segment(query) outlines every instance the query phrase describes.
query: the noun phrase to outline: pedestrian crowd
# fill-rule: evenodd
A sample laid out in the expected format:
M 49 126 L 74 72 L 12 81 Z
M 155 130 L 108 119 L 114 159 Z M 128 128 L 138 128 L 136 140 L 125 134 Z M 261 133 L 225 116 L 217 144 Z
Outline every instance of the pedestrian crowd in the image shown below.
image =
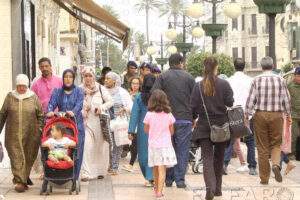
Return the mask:
M 222 195 L 222 175 L 228 175 L 228 166 L 233 155 L 238 157 L 241 166 L 235 170 L 240 173 L 247 172 L 251 175 L 257 175 L 256 147 L 258 154 L 258 164 L 260 184 L 267 185 L 272 171 L 277 182 L 282 182 L 282 162 L 286 163 L 285 175 L 295 168 L 292 160 L 296 158 L 300 134 L 300 67 L 295 68 L 292 81 L 288 82 L 272 71 L 274 67 L 272 58 L 266 57 L 261 60 L 262 74 L 252 79 L 244 73 L 245 61 L 240 58 L 234 60 L 235 74 L 229 78 L 225 75 L 219 75 L 218 62 L 214 57 L 209 57 L 204 60 L 202 77 L 197 77 L 197 82 L 185 69 L 184 58 L 179 54 L 172 54 L 169 59 L 170 69 L 162 73 L 160 69 L 150 63 L 143 63 L 139 66 L 133 61 L 128 61 L 126 74 L 121 76 L 108 67 L 103 67 L 100 79 L 96 80 L 95 68 L 85 67 L 81 72 L 83 83 L 79 85 L 75 84 L 76 74 L 72 69 L 65 70 L 61 78 L 53 74 L 51 62 L 48 58 L 41 58 L 38 63 L 42 76 L 33 82 L 31 86 L 27 75 L 19 74 L 16 78 L 16 89 L 7 94 L 0 112 L 0 131 L 5 127 L 5 145 L 10 161 L 16 192 L 24 192 L 33 184 L 30 178 L 30 172 L 34 165 L 42 165 L 39 150 L 40 146 L 49 150 L 48 159 L 56 163 L 65 161 L 74 166 L 75 178 L 84 181 L 95 179 L 102 179 L 108 174 L 116 177 L 121 169 L 131 172 L 137 159 L 145 182 L 145 186 L 154 188 L 155 199 L 164 199 L 163 186 L 172 187 L 175 182 L 177 188 L 187 188 L 185 177 L 188 167 L 191 144 L 201 148 L 203 163 L 203 173 L 206 189 L 206 199 L 210 200 Z M 78 137 L 75 143 L 65 136 L 65 130 L 61 123 L 55 124 L 51 129 L 51 138 L 41 142 L 43 128 L 49 119 L 57 117 L 57 112 L 64 112 L 65 116 L 75 120 Z M 228 109 L 241 106 L 244 112 L 241 120 L 249 133 L 241 137 L 220 138 L 221 134 L 228 132 L 227 124 L 229 124 Z M 68 150 L 76 147 L 78 159 L 74 160 L 68 154 Z M 120 167 L 120 159 L 127 156 L 130 151 L 130 162 Z M 247 145 L 247 157 L 246 160 L 240 146 L 241 140 Z M 101 122 L 103 116 L 108 116 L 109 120 L 106 124 Z M 105 131 L 107 125 L 111 131 Z M 41 179 L 45 175 L 41 171 Z M 221 132 L 215 138 L 217 131 Z M 112 126 L 114 120 L 116 125 Z

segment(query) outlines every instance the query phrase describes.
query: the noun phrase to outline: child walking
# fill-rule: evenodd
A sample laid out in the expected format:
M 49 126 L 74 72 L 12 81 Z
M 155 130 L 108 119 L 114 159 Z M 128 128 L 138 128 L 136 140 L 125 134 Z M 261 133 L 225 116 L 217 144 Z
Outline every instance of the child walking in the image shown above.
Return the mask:
M 171 110 L 168 99 L 165 93 L 161 90 L 155 90 L 152 94 L 149 100 L 148 105 L 148 111 L 145 117 L 144 122 L 144 126 L 145 132 L 149 134 L 148 147 L 148 163 L 149 167 L 153 167 L 154 183 L 154 187 L 155 195 L 157 199 L 164 199 L 163 191 L 163 187 L 165 182 L 166 174 L 166 167 L 172 167 L 177 164 L 175 152 L 172 145 L 171 136 L 174 132 L 173 124 L 175 123 L 175 119 L 171 113 Z

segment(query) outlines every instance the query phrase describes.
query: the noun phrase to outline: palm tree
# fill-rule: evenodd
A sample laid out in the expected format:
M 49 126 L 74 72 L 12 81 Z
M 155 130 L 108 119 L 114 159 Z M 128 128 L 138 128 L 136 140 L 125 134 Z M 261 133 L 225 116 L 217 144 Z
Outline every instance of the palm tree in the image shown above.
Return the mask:
M 147 46 L 145 37 L 144 33 L 136 32 L 134 35 L 134 39 L 137 44 L 139 47 L 140 52 L 139 53 L 140 55 L 144 55 L 146 52 L 146 50 Z
M 182 15 L 184 11 L 184 6 L 186 2 L 186 0 L 165 0 L 164 4 L 160 7 L 160 13 L 161 13 L 160 17 L 163 16 L 167 15 L 168 17 L 172 16 L 174 21 L 174 24 L 175 28 L 178 20 L 178 17 Z
M 135 6 L 138 10 L 139 12 L 143 10 L 145 11 L 146 17 L 146 32 L 147 42 L 148 46 L 150 44 L 149 39 L 149 11 L 152 10 L 158 9 L 163 4 L 159 1 L 155 0 L 139 0 L 139 4 L 138 2 Z

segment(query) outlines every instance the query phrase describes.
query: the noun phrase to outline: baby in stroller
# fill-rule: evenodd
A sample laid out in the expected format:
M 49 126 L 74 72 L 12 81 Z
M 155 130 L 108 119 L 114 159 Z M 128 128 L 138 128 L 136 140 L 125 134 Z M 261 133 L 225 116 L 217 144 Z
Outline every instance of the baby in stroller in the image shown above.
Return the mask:
M 51 128 L 51 137 L 42 143 L 42 147 L 46 147 L 50 150 L 48 155 L 48 159 L 56 163 L 57 163 L 61 160 L 67 161 L 68 162 L 73 165 L 74 163 L 70 156 L 68 154 L 68 149 L 76 147 L 76 143 L 72 140 L 67 137 L 64 137 L 65 129 L 65 128 L 62 124 L 58 123 L 55 123 Z

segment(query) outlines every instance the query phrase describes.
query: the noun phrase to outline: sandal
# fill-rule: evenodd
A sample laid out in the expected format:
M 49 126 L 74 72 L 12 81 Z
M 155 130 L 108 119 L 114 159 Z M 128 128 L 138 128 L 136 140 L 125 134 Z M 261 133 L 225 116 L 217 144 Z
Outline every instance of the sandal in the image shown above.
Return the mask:
M 165 196 L 161 193 L 161 194 L 156 193 L 156 200 L 165 200 Z

